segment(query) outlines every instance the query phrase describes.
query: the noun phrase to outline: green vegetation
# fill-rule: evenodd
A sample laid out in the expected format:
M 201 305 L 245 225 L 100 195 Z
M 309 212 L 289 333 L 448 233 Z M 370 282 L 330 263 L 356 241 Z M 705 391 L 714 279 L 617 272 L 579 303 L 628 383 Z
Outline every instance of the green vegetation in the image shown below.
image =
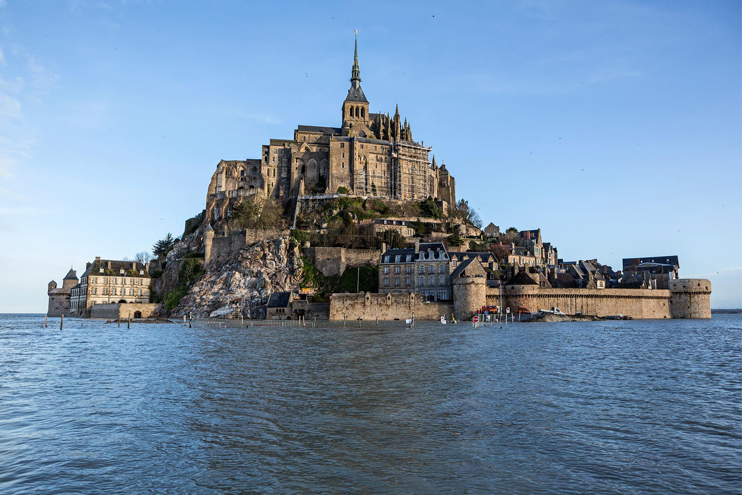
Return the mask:
M 203 261 L 202 257 L 185 257 L 179 271 L 177 284 L 175 288 L 165 293 L 163 299 L 165 303 L 165 307 L 169 311 L 177 307 L 181 299 L 187 294 L 189 286 L 198 278 L 205 273 L 202 266 Z
M 337 292 L 356 292 L 358 289 L 361 292 L 378 292 L 378 282 L 379 270 L 378 266 L 362 266 L 360 267 L 348 267 L 340 277 L 338 287 L 340 290 Z M 360 277 L 360 284 L 357 283 Z
M 342 292 L 356 292 L 357 288 L 362 292 L 378 292 L 378 266 L 348 267 L 341 276 L 325 277 L 307 258 L 302 257 L 303 264 L 302 287 L 311 287 L 315 289 L 315 295 L 314 300 L 319 301 L 328 298 L 330 294 Z M 360 284 L 357 282 L 360 274 Z
M 195 216 L 185 221 L 185 228 L 183 234 L 181 238 L 184 238 L 189 235 L 196 231 L 203 221 L 205 216 L 205 209 L 202 212 Z
M 340 186 L 339 188 L 338 186 L 337 193 L 340 194 L 348 194 L 349 192 L 349 191 L 346 187 L 342 186 Z
M 442 209 L 430 195 L 429 197 L 420 203 L 420 216 L 430 218 L 438 219 L 442 219 L 444 215 Z
M 449 246 L 453 246 L 458 247 L 464 244 L 465 240 L 461 237 L 457 230 L 446 238 Z
M 168 252 L 172 249 L 179 239 L 173 237 L 171 233 L 167 233 L 166 237 L 156 242 L 153 246 L 152 250 L 154 255 L 159 258 L 166 256 Z
M 462 199 L 456 204 L 452 214 L 453 217 L 458 219 L 465 223 L 481 229 L 482 223 L 480 216 L 473 208 L 469 206 L 468 201 Z
M 232 227 L 240 229 L 255 228 L 282 228 L 284 223 L 284 219 L 282 215 L 282 210 L 279 204 L 273 199 L 261 200 L 252 197 L 245 199 L 239 203 L 231 210 L 230 214 Z

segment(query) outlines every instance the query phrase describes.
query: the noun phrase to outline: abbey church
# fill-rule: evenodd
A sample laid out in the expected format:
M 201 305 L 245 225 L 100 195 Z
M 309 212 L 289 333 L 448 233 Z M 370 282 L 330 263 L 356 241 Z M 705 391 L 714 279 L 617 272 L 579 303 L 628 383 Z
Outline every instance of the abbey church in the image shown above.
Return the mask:
M 310 195 L 317 196 L 344 193 L 350 195 L 407 201 L 412 200 L 423 200 L 430 196 L 449 205 L 455 204 L 455 181 L 443 163 L 440 167 L 428 158 L 432 149 L 414 141 L 410 124 L 406 120 L 402 121 L 397 107 L 393 116 L 383 113 L 371 113 L 369 101 L 362 90 L 356 38 L 350 90 L 342 104 L 342 126 L 338 127 L 300 125 L 294 130 L 294 139 L 271 139 L 270 144 L 262 146 L 262 156 L 258 159 L 220 161 L 209 185 L 206 209 L 208 220 L 217 220 L 224 215 L 231 198 L 254 196 L 284 201 Z

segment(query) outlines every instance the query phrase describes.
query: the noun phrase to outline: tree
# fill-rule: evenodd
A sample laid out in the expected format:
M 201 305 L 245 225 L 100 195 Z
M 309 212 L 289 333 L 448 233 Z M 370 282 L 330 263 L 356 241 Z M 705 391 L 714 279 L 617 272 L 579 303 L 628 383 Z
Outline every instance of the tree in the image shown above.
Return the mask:
M 167 233 L 166 237 L 156 242 L 153 246 L 153 254 L 159 258 L 167 254 L 172 248 L 178 240 L 177 238 L 173 238 L 172 233 Z
M 145 264 L 149 262 L 153 259 L 153 255 L 148 252 L 144 251 L 142 252 L 136 253 L 134 260 L 139 263 Z
M 443 217 L 443 213 L 442 209 L 438 206 L 435 200 L 429 195 L 424 201 L 420 202 L 420 215 L 424 217 L 439 219 Z
M 511 227 L 507 229 L 505 234 L 501 236 L 500 241 L 503 243 L 508 244 L 513 243 L 518 244 L 521 239 L 520 234 L 518 228 Z
M 455 208 L 454 215 L 462 221 L 471 225 L 477 228 L 481 229 L 482 225 L 481 219 L 478 213 L 471 207 L 469 205 L 467 200 L 462 199 L 456 204 Z
M 505 246 L 501 245 L 492 245 L 489 249 L 493 254 L 498 261 L 498 262 L 502 262 L 507 261 L 507 258 L 510 253 L 510 249 Z
M 464 244 L 465 242 L 464 240 L 457 231 L 447 237 L 448 245 L 451 246 L 458 247 Z
M 263 202 L 260 208 L 259 225 L 262 228 L 274 228 L 281 227 L 282 221 L 281 209 L 276 201 L 272 199 L 268 199 Z

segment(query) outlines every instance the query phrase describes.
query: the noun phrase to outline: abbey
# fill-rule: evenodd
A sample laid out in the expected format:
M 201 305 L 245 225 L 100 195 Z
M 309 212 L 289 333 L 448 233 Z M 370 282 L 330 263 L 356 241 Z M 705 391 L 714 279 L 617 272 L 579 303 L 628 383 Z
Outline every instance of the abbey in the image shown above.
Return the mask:
M 421 200 L 431 197 L 448 205 L 455 204 L 455 181 L 446 168 L 445 164 L 437 165 L 434 159 L 429 161 L 430 148 L 413 140 L 411 127 L 407 120 L 402 121 L 397 106 L 394 115 L 373 112 L 361 86 L 356 37 L 355 51 L 350 88 L 341 107 L 342 114 L 341 127 L 299 125 L 295 130 L 293 139 L 271 139 L 269 145 L 263 145 L 261 159 L 220 161 L 212 177 L 207 196 L 207 220 L 217 220 L 224 216 L 231 198 L 254 196 L 285 201 L 308 195 L 331 195 L 339 192 L 351 195 L 401 200 Z

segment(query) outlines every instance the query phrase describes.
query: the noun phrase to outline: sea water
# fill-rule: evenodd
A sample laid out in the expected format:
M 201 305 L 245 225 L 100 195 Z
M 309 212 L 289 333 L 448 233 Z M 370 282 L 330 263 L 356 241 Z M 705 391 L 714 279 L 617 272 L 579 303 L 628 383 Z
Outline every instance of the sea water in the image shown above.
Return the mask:
M 107 324 L 100 321 L 65 319 L 63 331 L 55 318 L 43 329 L 43 315 L 0 315 L 0 493 L 212 493 L 245 491 L 287 493 L 498 493 L 571 492 L 611 493 L 740 493 L 742 486 L 742 315 L 716 315 L 710 320 L 681 320 L 511 324 L 486 327 L 419 322 L 411 329 L 402 322 L 385 323 L 308 324 L 308 328 L 231 327 L 195 322 L 192 329 L 179 324 Z

